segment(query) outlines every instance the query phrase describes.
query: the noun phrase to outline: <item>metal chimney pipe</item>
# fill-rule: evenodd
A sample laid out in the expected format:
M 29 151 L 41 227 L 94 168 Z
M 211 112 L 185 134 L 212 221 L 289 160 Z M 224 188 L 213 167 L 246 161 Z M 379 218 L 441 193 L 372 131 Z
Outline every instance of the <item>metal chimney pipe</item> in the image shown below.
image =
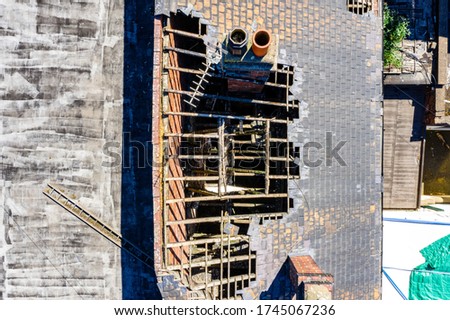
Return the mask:
M 248 38 L 248 33 L 242 28 L 234 28 L 229 34 L 228 42 L 230 51 L 233 55 L 237 55 L 241 56 L 242 55 L 246 52 L 247 48 Z

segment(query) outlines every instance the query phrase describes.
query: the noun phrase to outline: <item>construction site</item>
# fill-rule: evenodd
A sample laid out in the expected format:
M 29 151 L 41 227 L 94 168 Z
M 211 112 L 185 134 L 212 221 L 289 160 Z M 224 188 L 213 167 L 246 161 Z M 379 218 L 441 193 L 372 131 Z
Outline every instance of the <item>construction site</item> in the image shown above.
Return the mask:
M 48 67 L 45 55 L 21 58 L 24 46 L 8 46 L 3 79 L 23 79 L 20 86 L 7 86 L 1 105 L 4 118 L 2 126 L 2 225 L 0 229 L 0 298 L 141 299 L 246 299 L 379 299 L 381 287 L 381 170 L 382 118 L 381 4 L 376 1 L 283 1 L 228 3 L 213 1 L 158 1 L 148 4 L 116 4 L 101 0 L 89 4 L 90 9 L 102 7 L 104 16 L 77 21 L 75 29 L 65 29 L 64 10 L 55 13 L 49 5 L 39 3 L 38 27 L 27 21 L 28 34 L 14 35 L 34 51 L 40 44 L 26 42 L 34 31 L 42 43 L 50 37 L 55 44 L 37 51 L 57 50 L 66 39 L 74 44 L 57 54 L 61 65 Z M 55 67 L 61 78 L 51 86 L 46 86 Z M 78 41 L 87 46 L 82 59 L 76 59 Z M 0 35 L 6 39 L 18 27 L 12 25 Z M 29 69 L 27 59 L 40 59 L 41 64 Z M 73 20 L 80 19 L 86 8 L 80 5 Z M 88 32 L 89 19 L 101 21 Z M 31 4 L 27 14 L 34 15 Z M 125 33 L 118 27 L 123 21 Z

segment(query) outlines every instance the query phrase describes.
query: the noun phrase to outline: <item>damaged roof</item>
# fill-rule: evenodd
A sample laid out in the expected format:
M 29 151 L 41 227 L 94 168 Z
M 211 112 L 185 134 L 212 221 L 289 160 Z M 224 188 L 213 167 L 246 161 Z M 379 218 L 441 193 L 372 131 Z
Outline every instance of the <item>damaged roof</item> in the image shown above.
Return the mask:
M 282 219 L 265 223 L 248 231 L 252 236 L 252 249 L 257 251 L 257 281 L 244 297 L 255 297 L 270 286 L 288 255 L 292 253 L 311 255 L 323 271 L 335 276 L 335 299 L 378 299 L 381 286 L 380 266 L 381 262 L 382 120 L 382 20 L 371 12 L 362 15 L 349 12 L 346 1 L 325 0 L 313 1 L 265 1 L 255 0 L 230 2 L 198 1 L 191 7 L 199 12 L 223 33 L 237 25 L 250 31 L 262 26 L 280 37 L 279 62 L 296 66 L 297 82 L 291 92 L 300 102 L 299 118 L 289 129 L 290 140 L 300 152 L 301 179 L 290 181 L 289 190 L 293 203 L 289 215 Z M 156 1 L 156 14 L 166 14 L 177 7 L 184 8 L 189 4 L 185 0 L 174 1 Z

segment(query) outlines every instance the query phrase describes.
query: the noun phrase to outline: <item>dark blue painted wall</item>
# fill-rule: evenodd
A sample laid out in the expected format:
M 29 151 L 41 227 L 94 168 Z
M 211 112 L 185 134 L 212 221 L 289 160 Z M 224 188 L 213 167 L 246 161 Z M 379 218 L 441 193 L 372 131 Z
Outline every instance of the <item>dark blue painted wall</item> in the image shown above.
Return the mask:
M 124 48 L 123 129 L 124 133 L 123 142 L 122 181 L 121 230 L 123 236 L 153 256 L 153 221 L 151 156 L 152 152 L 150 141 L 151 133 L 152 79 L 153 58 L 154 10 L 154 1 L 142 0 L 126 0 L 124 11 Z M 122 275 L 123 299 L 162 299 L 156 284 L 156 277 L 153 270 L 123 251 L 122 256 Z

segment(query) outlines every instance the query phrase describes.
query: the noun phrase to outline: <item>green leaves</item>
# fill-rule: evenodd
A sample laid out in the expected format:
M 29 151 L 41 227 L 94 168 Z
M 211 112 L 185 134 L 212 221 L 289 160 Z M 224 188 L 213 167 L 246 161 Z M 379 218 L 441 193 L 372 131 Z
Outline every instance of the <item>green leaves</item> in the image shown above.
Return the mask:
M 390 9 L 385 4 L 383 12 L 383 33 L 384 37 L 383 42 L 383 52 L 384 66 L 391 66 L 397 68 L 402 68 L 403 61 L 399 50 L 401 49 L 401 44 L 404 39 L 410 35 L 409 25 L 409 21 L 405 18 L 401 16 L 395 11 Z

